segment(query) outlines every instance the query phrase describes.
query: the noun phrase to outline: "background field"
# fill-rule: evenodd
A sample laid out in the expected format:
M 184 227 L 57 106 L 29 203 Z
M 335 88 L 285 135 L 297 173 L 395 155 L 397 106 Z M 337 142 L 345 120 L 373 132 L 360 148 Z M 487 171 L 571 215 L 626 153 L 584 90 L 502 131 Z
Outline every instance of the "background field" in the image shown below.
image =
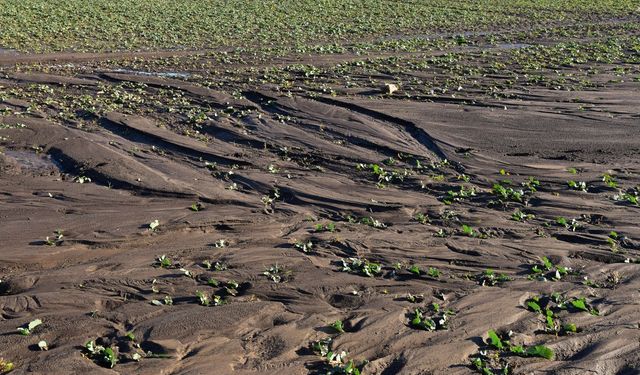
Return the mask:
M 515 27 L 521 30 L 531 27 L 559 23 L 575 23 L 625 15 L 638 11 L 638 1 L 630 0 L 612 1 L 567 0 L 501 1 L 402 1 L 378 0 L 310 1 L 301 0 L 267 1 L 223 1 L 157 0 L 151 1 L 121 0 L 93 1 L 75 0 L 48 1 L 40 0 L 5 0 L 0 11 L 0 47 L 25 51 L 104 51 L 123 50 L 240 47 L 287 45 L 351 41 L 393 34 L 455 32 L 490 30 L 498 28 Z

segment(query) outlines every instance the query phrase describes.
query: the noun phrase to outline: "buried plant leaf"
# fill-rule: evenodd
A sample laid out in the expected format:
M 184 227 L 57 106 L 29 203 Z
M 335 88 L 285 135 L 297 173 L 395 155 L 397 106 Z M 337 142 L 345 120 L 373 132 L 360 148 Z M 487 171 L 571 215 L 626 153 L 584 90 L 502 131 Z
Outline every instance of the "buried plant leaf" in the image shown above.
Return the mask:
M 528 356 L 537 357 L 541 357 L 549 360 L 553 359 L 555 354 L 553 350 L 543 345 L 535 345 L 537 346 L 528 347 L 524 353 Z
M 585 297 L 580 297 L 582 298 L 577 298 L 573 300 L 570 302 L 572 306 L 576 309 L 583 311 L 588 312 L 592 315 L 598 316 L 600 312 L 596 309 L 591 307 L 587 304 Z

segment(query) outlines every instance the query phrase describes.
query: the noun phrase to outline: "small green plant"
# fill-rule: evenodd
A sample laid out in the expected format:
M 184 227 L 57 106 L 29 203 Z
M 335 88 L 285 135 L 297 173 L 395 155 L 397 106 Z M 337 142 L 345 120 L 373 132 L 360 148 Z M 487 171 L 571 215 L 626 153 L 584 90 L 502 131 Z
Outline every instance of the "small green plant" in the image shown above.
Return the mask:
M 377 220 L 372 217 L 364 217 L 360 219 L 360 223 L 363 224 L 379 229 L 383 229 L 387 227 L 387 225 L 382 222 Z
M 525 347 L 520 345 L 512 345 L 508 339 L 499 335 L 493 330 L 489 330 L 487 334 L 488 336 L 488 343 L 490 347 L 501 352 L 505 352 L 525 357 L 541 357 L 550 360 L 554 358 L 555 354 L 552 349 L 542 345 L 537 345 L 529 347 Z
M 444 229 L 440 228 L 434 233 L 434 235 L 435 237 L 444 238 L 448 236 L 447 232 Z
M 95 340 L 91 340 L 85 343 L 84 348 L 89 357 L 90 358 L 105 366 L 112 368 L 116 365 L 118 361 L 118 357 L 115 351 L 110 347 L 106 347 L 96 344 Z
M 474 229 L 467 225 L 465 224 L 461 226 L 461 233 L 466 236 L 468 237 L 479 238 L 483 239 L 489 237 L 486 234 Z
M 607 187 L 615 189 L 616 188 L 618 188 L 618 184 L 614 176 L 606 173 L 602 175 L 602 181 L 604 182 Z
M 54 236 L 52 237 L 47 236 L 44 241 L 43 241 L 45 245 L 50 246 L 58 246 L 62 244 L 63 240 L 63 233 L 61 229 L 57 229 L 59 230 L 54 231 Z
M 415 309 L 410 322 L 410 326 L 417 329 L 429 331 L 444 330 L 448 329 L 449 317 L 455 314 L 452 310 L 442 310 L 438 304 L 434 303 L 429 305 L 427 309 L 423 310 L 419 308 Z M 424 315 L 429 312 L 433 315 L 429 316 Z
M 380 264 L 371 262 L 363 258 L 353 258 L 353 257 L 346 260 L 342 258 L 342 267 L 341 271 L 346 272 L 359 274 L 371 277 L 378 275 L 382 272 L 382 267 Z
M 328 374 L 343 375 L 361 375 L 360 369 L 366 362 L 357 367 L 353 360 L 346 361 L 347 353 L 344 351 L 338 352 L 331 349 L 332 343 L 332 338 L 325 338 L 327 339 L 317 341 L 311 343 L 311 348 L 314 353 L 324 359 L 327 363 L 329 367 L 327 373 Z
M 572 180 L 568 180 L 567 184 L 570 188 L 574 190 L 586 192 L 587 190 L 587 186 L 586 182 L 582 181 L 577 182 Z
M 271 266 L 261 274 L 271 279 L 274 283 L 279 283 L 288 281 L 291 277 L 292 272 L 281 267 L 277 263 Z
M 202 306 L 209 306 L 211 302 L 209 296 L 205 293 L 201 291 L 196 290 L 196 292 L 195 293 L 197 298 Z
M 625 201 L 631 204 L 636 206 L 640 206 L 640 202 L 639 198 L 640 194 L 638 190 L 638 188 L 636 188 L 636 189 L 629 192 L 626 192 L 616 195 L 613 196 L 613 200 L 618 201 Z
M 578 310 L 587 312 L 591 314 L 592 315 L 598 316 L 599 315 L 599 311 L 588 304 L 585 298 L 583 297 L 579 297 L 581 298 L 576 298 L 570 301 L 572 307 Z
M 329 326 L 332 328 L 336 331 L 336 332 L 340 334 L 345 333 L 343 322 L 341 320 L 337 320 Z
M 310 253 L 313 249 L 314 245 L 311 240 L 307 240 L 309 241 L 297 241 L 294 243 L 294 247 L 300 250 L 305 253 Z
M 198 202 L 197 202 L 193 204 L 188 208 L 192 211 L 197 212 L 204 210 L 205 207 L 202 203 Z
M 38 319 L 35 319 L 26 325 L 22 327 L 17 328 L 18 333 L 22 335 L 27 336 L 31 334 L 34 329 L 42 324 L 42 320 Z
M 154 264 L 158 267 L 163 268 L 170 268 L 173 264 L 172 260 L 165 255 L 162 255 L 156 259 L 156 263 Z
M 491 269 L 487 269 L 481 274 L 476 276 L 476 279 L 480 285 L 485 286 L 495 286 L 495 285 L 507 282 L 512 279 L 504 274 L 497 274 Z
M 567 219 L 563 217 L 557 217 L 555 220 L 555 224 L 559 226 L 565 227 L 567 229 L 574 232 L 581 227 L 581 224 L 574 218 L 570 221 Z
M 571 268 L 557 265 L 554 265 L 547 257 L 543 256 L 540 264 L 536 264 L 531 267 L 531 274 L 529 275 L 529 279 L 537 279 L 543 281 L 549 280 L 556 281 L 561 280 L 565 276 L 573 272 Z
M 427 275 L 430 277 L 435 278 L 439 278 L 440 276 L 440 271 L 436 268 L 432 267 L 429 267 L 428 271 L 427 269 Z
M 316 232 L 335 232 L 336 228 L 335 223 L 331 222 L 330 222 L 326 224 L 316 224 L 314 228 Z
M 446 195 L 442 199 L 443 203 L 449 205 L 455 202 L 460 202 L 468 198 L 476 196 L 476 191 L 474 187 L 466 188 L 464 186 L 460 186 L 458 191 L 449 190 Z
M 0 357 L 0 373 L 5 374 L 10 372 L 14 370 L 15 367 L 13 363 L 8 361 L 3 358 Z
M 229 267 L 226 263 L 217 261 L 213 264 L 208 260 L 204 260 L 206 261 L 203 261 L 202 266 L 206 268 L 208 270 L 223 271 L 228 269 Z
M 498 202 L 504 204 L 504 202 L 511 201 L 522 203 L 524 201 L 525 191 L 520 189 L 521 190 L 516 190 L 511 187 L 503 186 L 508 183 L 504 182 L 494 184 L 492 190 L 493 194 L 497 196 Z
M 511 218 L 515 221 L 522 222 L 535 218 L 535 215 L 531 214 L 527 214 L 522 211 L 518 209 L 512 214 Z
M 421 224 L 425 225 L 431 222 L 429 218 L 426 214 L 422 213 L 418 213 L 414 216 L 414 220 Z

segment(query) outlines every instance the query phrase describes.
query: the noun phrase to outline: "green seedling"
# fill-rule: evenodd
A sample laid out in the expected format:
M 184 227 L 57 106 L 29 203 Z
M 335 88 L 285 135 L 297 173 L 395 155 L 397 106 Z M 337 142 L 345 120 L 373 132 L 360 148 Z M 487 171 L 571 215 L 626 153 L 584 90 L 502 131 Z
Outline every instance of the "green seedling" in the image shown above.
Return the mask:
M 346 272 L 359 274 L 364 275 L 370 277 L 374 277 L 382 272 L 382 267 L 380 264 L 371 262 L 363 258 L 349 258 L 348 260 L 342 259 L 342 267 L 341 271 Z
M 206 293 L 196 290 L 195 294 L 198 299 L 200 304 L 203 306 L 209 306 L 211 302 L 209 297 Z
M 0 357 L 0 373 L 5 374 L 10 372 L 14 370 L 15 367 L 13 363 L 5 360 L 5 359 Z
M 492 269 L 487 269 L 481 274 L 475 277 L 480 285 L 485 286 L 493 286 L 512 280 L 504 274 L 496 274 Z
M 118 361 L 118 357 L 115 351 L 110 347 L 105 348 L 104 346 L 98 345 L 93 340 L 89 340 L 91 341 L 86 342 L 84 347 L 89 357 L 90 358 L 95 360 L 101 364 L 112 368 L 116 365 Z
M 488 237 L 489 236 L 485 234 L 480 232 L 465 224 L 461 226 L 461 230 L 462 234 L 468 237 L 479 238 L 483 239 Z
M 323 358 L 328 363 L 330 367 L 328 370 L 327 374 L 361 375 L 360 366 L 356 366 L 353 360 L 346 361 L 347 354 L 345 351 L 339 352 L 331 350 L 332 342 L 331 338 L 326 339 L 317 341 L 311 343 L 311 348 L 313 352 Z
M 554 352 L 552 349 L 542 345 L 537 345 L 532 347 L 528 347 L 525 351 L 526 356 L 533 357 L 539 357 L 544 358 L 548 360 L 550 360 L 554 358 Z
M 162 268 L 170 268 L 173 264 L 172 260 L 165 255 L 162 255 L 156 259 L 156 266 Z
M 182 272 L 184 276 L 186 276 L 190 278 L 193 278 L 194 276 L 191 271 L 188 270 L 184 268 L 181 268 L 178 270 Z
M 429 331 L 442 330 L 448 330 L 449 316 L 456 314 L 451 310 L 442 310 L 439 304 L 433 303 L 428 308 L 432 311 L 433 315 L 429 317 L 425 316 L 426 311 L 421 310 L 420 308 L 416 308 L 414 311 L 413 317 L 410 322 L 410 326 L 417 329 Z
M 294 247 L 304 252 L 304 253 L 308 253 L 312 251 L 314 245 L 311 240 L 307 240 L 309 241 L 297 241 L 294 243 Z
M 436 231 L 434 234 L 435 237 L 444 238 L 448 236 L 447 232 L 443 229 L 441 228 L 437 230 Z
M 22 335 L 27 336 L 31 334 L 34 329 L 42 324 L 42 320 L 38 319 L 36 319 L 30 322 L 25 326 L 17 328 L 17 331 Z
M 206 260 L 201 264 L 208 270 L 223 271 L 228 269 L 229 266 L 226 263 L 222 262 L 218 262 L 218 261 L 213 264 L 208 260 Z
M 602 181 L 604 182 L 607 187 L 615 189 L 616 188 L 618 188 L 618 184 L 614 176 L 606 173 L 602 175 Z
M 552 349 L 542 345 L 527 347 L 519 345 L 513 345 L 507 340 L 501 337 L 493 330 L 488 330 L 488 343 L 492 348 L 501 352 L 506 352 L 525 357 L 541 357 L 547 359 L 553 359 L 554 355 L 555 355 Z
M 440 276 L 440 272 L 437 268 L 431 267 L 430 266 L 427 272 L 427 275 L 430 277 L 435 278 L 439 278 Z
M 387 225 L 377 220 L 372 217 L 365 217 L 360 219 L 360 223 L 363 224 L 379 229 L 383 229 L 387 227 Z
M 237 288 L 238 290 L 239 284 L 234 280 L 230 280 L 225 283 L 225 290 L 227 294 L 234 296 L 236 296 L 238 293 Z
M 503 344 L 502 340 L 493 329 L 488 331 L 488 336 L 490 345 L 494 347 L 496 349 L 500 350 L 504 349 L 505 345 Z
M 272 280 L 273 282 L 278 283 L 285 282 L 289 280 L 292 272 L 281 267 L 277 263 L 271 266 L 261 274 L 265 276 Z
M 330 327 L 340 334 L 345 333 L 343 322 L 340 320 L 338 320 L 336 321 L 330 325 Z
M 188 208 L 191 210 L 195 212 L 198 212 L 204 210 L 205 206 L 201 203 L 199 202 L 197 202 L 193 204 Z
M 421 224 L 425 225 L 431 222 L 429 218 L 426 214 L 422 213 L 418 213 L 414 216 L 414 220 Z
M 578 310 L 587 312 L 591 314 L 592 315 L 598 316 L 600 312 L 596 309 L 590 306 L 589 305 L 584 297 L 580 297 L 582 298 L 577 298 L 571 301 L 570 302 L 572 307 Z
M 569 172 L 571 174 L 577 174 L 578 172 L 579 171 L 575 168 L 571 167 L 569 168 L 567 168 L 567 172 Z
M 613 196 L 613 200 L 618 201 L 625 201 L 631 204 L 636 206 L 640 206 L 639 193 L 639 192 L 636 187 L 636 189 L 631 192 L 626 192 L 616 195 Z
M 511 218 L 515 221 L 522 222 L 535 218 L 535 215 L 531 214 L 527 214 L 522 211 L 518 209 L 512 214 Z
M 420 294 L 421 295 L 413 295 L 410 293 L 408 293 L 406 297 L 406 300 L 411 303 L 420 303 L 424 301 L 424 295 Z
M 463 187 L 465 186 L 460 186 L 459 191 L 448 190 L 446 196 L 442 198 L 443 203 L 449 205 L 455 202 L 460 202 L 468 198 L 476 196 L 476 191 L 474 187 L 468 188 Z
M 569 222 L 566 218 L 562 217 L 557 217 L 555 221 L 556 225 L 564 227 L 569 230 L 573 231 L 574 232 L 581 227 L 581 224 L 574 218 Z
M 57 230 L 53 232 L 55 237 L 51 237 L 47 236 L 44 241 L 44 245 L 45 244 L 49 246 L 58 246 L 62 244 L 63 238 L 63 233 L 61 229 L 57 229 Z
M 572 268 L 555 265 L 546 257 L 541 257 L 541 264 L 534 265 L 531 269 L 531 275 L 529 275 L 529 279 L 533 279 L 536 278 L 542 281 L 550 280 L 555 281 L 561 280 L 565 276 L 572 273 Z
M 504 182 L 502 183 L 494 183 L 492 190 L 493 194 L 497 196 L 500 203 L 502 203 L 506 201 L 523 202 L 525 193 L 524 190 L 516 190 L 510 187 L 503 186 Z
M 408 269 L 409 272 L 417 276 L 420 276 L 421 272 L 421 271 L 417 265 L 414 265 L 409 268 Z
M 587 186 L 586 182 L 582 181 L 577 182 L 572 180 L 571 180 L 567 182 L 567 184 L 570 188 L 574 190 L 586 192 L 587 190 Z
M 335 232 L 336 229 L 335 224 L 336 223 L 330 222 L 326 224 L 317 224 L 314 228 L 316 232 Z

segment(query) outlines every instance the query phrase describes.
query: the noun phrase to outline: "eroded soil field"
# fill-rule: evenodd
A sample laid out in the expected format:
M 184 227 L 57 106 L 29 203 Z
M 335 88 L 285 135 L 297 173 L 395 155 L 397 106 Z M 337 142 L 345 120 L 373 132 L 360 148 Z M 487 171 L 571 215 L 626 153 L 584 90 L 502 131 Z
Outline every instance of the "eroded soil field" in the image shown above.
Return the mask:
M 479 371 L 562 374 L 636 374 L 640 369 L 639 339 L 640 239 L 638 196 L 640 192 L 640 29 L 638 15 L 572 24 L 566 20 L 550 28 L 505 29 L 429 38 L 394 36 L 353 44 L 335 45 L 328 51 L 265 50 L 260 53 L 208 51 L 100 53 L 0 54 L 0 315 L 0 357 L 15 364 L 14 373 L 267 374 L 339 373 L 352 359 L 364 374 L 465 374 Z M 332 350 L 349 352 L 343 365 L 326 361 L 312 343 L 329 338 Z M 112 369 L 104 353 L 92 355 L 85 345 L 89 341 L 113 350 L 118 361 Z M 36 318 L 43 322 L 27 336 L 15 331 Z M 501 342 L 490 342 L 488 331 L 495 330 Z M 344 333 L 330 325 L 342 320 Z M 44 339 L 49 351 L 37 348 Z

